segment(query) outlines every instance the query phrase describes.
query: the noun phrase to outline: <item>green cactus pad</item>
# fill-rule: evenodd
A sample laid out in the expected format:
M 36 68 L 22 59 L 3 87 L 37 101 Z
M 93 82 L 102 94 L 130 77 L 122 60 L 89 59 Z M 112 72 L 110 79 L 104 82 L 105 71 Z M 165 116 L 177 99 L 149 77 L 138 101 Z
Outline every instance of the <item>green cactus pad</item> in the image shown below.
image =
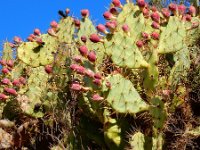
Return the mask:
M 105 42 L 106 53 L 109 55 L 111 55 L 111 58 L 115 64 L 122 67 L 135 68 L 148 67 L 149 65 L 145 60 L 142 55 L 140 51 L 133 40 L 132 37 L 127 36 L 125 33 L 121 32 L 116 32 L 111 39 L 107 39 Z
M 171 16 L 166 27 L 161 27 L 161 33 L 159 41 L 158 52 L 159 53 L 163 54 L 172 52 L 176 52 L 184 48 L 186 37 L 186 28 L 183 21 L 181 21 L 179 17 L 175 16 Z
M 106 81 L 109 81 L 111 84 L 111 89 L 110 89 L 108 94 L 107 97 L 105 97 L 106 100 L 116 112 L 123 113 L 128 114 L 126 113 L 134 114 L 148 109 L 148 105 L 144 102 L 138 93 L 135 89 L 133 85 L 129 80 L 125 79 L 122 75 L 118 74 L 114 74 L 116 75 L 111 75 L 106 78 Z M 104 88 L 102 89 L 106 91 L 106 87 L 102 87 Z
M 68 17 L 64 19 L 62 19 L 60 20 L 59 25 L 59 30 L 57 34 L 58 35 L 58 39 L 60 43 L 68 43 L 68 44 L 73 42 L 73 36 L 75 31 L 75 27 L 73 19 L 74 18 Z
M 164 102 L 161 101 L 160 98 L 156 97 L 151 100 L 152 105 L 149 110 L 152 116 L 154 124 L 154 126 L 156 129 L 160 129 L 163 128 L 165 122 L 167 117 L 166 110 L 164 103 Z
M 142 150 L 146 150 L 144 149 L 145 143 L 145 138 L 144 134 L 140 132 L 136 132 L 133 136 L 132 135 L 129 141 L 130 147 L 131 145 L 131 149 Z
M 42 46 L 40 46 L 35 42 L 25 42 L 20 45 L 17 50 L 17 54 L 19 59 L 23 61 L 25 63 L 33 67 L 37 67 L 42 65 L 42 66 L 53 63 L 54 57 L 52 53 L 56 52 L 58 46 L 57 42 L 57 38 L 55 37 L 53 37 L 47 34 L 43 34 L 45 35 L 41 35 L 42 41 L 46 43 Z
M 9 43 L 10 42 L 5 42 L 3 48 L 2 60 L 12 60 L 13 58 L 13 52 L 11 47 Z

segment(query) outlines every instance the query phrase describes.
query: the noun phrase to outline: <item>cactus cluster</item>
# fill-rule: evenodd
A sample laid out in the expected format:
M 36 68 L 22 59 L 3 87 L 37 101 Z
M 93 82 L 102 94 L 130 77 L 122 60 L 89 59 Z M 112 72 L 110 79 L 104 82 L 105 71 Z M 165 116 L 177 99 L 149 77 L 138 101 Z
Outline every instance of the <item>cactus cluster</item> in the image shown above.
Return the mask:
M 0 148 L 11 148 L 62 149 L 109 149 L 113 150 L 122 149 L 146 150 L 179 149 L 191 148 L 189 142 L 200 138 L 200 129 L 199 115 L 194 105 L 200 106 L 199 98 L 200 52 L 200 17 L 194 6 L 187 8 L 182 4 L 171 3 L 167 8 L 157 8 L 148 4 L 143 0 L 137 0 L 136 5 L 128 0 L 123 4 L 118 0 L 113 0 L 109 8 L 103 15 L 106 20 L 105 25 L 100 24 L 95 27 L 89 16 L 89 10 L 85 9 L 81 11 L 82 18 L 79 20 L 70 16 L 70 10 L 59 11 L 61 18 L 59 22 L 52 21 L 46 34 L 42 34 L 39 29 L 35 29 L 25 42 L 16 36 L 13 42 L 5 42 L 1 62 L 2 67 L 0 93 L 0 136 L 4 133 L 6 138 L 0 138 Z M 192 145 L 200 148 L 199 143 Z M 178 131 L 181 136 L 175 136 Z

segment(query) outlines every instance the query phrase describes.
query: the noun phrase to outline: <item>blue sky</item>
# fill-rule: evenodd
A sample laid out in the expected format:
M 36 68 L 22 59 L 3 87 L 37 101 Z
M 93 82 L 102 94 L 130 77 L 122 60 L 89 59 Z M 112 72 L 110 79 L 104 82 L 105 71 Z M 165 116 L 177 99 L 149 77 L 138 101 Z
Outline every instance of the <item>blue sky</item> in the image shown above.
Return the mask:
M 1 43 L 7 39 L 7 40 L 11 41 L 15 35 L 20 37 L 25 40 L 29 34 L 31 34 L 35 28 L 40 28 L 43 33 L 46 32 L 48 28 L 51 21 L 54 20 L 58 21 L 59 20 L 58 9 L 65 10 L 66 8 L 70 8 L 71 12 L 70 14 L 72 14 L 77 17 L 80 17 L 80 10 L 86 8 L 90 10 L 92 20 L 95 20 L 97 23 L 104 22 L 103 16 L 102 15 L 103 13 L 109 5 L 110 1 L 112 0 L 3 0 L 1 1 L 0 10 L 0 20 L 1 18 L 0 27 L 0 41 Z

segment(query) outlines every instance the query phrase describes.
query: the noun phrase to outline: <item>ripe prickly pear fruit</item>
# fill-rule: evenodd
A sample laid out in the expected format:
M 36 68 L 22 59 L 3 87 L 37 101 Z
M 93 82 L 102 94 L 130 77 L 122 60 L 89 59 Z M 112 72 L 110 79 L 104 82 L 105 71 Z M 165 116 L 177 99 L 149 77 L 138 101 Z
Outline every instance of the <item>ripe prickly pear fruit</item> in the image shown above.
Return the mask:
M 12 88 L 8 88 L 6 87 L 5 86 L 4 91 L 12 95 L 16 96 L 17 94 L 16 90 Z
M 45 44 L 42 39 L 43 38 L 36 38 L 35 40 L 38 44 L 39 45 L 41 46 Z
M 79 74 L 84 75 L 85 73 L 85 68 L 82 66 L 77 66 L 76 70 L 75 71 Z
M 143 47 L 144 44 L 142 40 L 138 40 L 136 43 L 137 47 L 139 48 Z
M 190 14 L 186 14 L 185 16 L 185 20 L 190 22 L 192 20 L 192 16 Z
M 0 100 L 4 100 L 5 101 L 8 97 L 8 96 L 2 93 L 0 93 Z
M 80 20 L 76 19 L 74 19 L 74 23 L 77 28 L 80 28 Z
M 45 70 L 48 74 L 52 73 L 53 69 L 51 65 L 47 65 L 45 66 Z
M 94 94 L 91 99 L 94 101 L 101 101 L 105 99 L 98 94 Z
M 102 77 L 101 73 L 95 73 L 94 76 L 95 79 L 102 79 Z
M 159 13 L 155 12 L 154 11 L 151 15 L 151 19 L 156 22 L 159 23 L 160 21 L 160 17 Z
M 151 33 L 151 35 L 152 39 L 157 40 L 159 40 L 159 33 L 155 32 Z
M 26 83 L 26 79 L 24 77 L 20 77 L 19 80 L 21 84 L 25 85 Z
M 121 7 L 123 7 L 120 1 L 121 0 L 113 0 L 112 3 L 115 7 L 123 8 Z
M 143 0 L 137 0 L 137 4 L 140 8 L 144 8 L 146 5 L 145 1 Z
M 81 10 L 81 13 L 82 17 L 88 17 L 89 15 L 89 10 L 88 9 L 85 9 Z
M 70 67 L 71 70 L 76 71 L 76 70 L 78 66 L 77 64 L 71 64 Z
M 57 33 L 56 35 L 55 30 L 52 29 L 54 28 L 49 28 L 47 32 L 48 32 L 48 34 L 52 36 L 57 37 Z
M 160 27 L 159 23 L 158 23 L 154 21 L 151 25 L 153 27 L 151 28 L 157 29 L 161 28 Z
M 74 55 L 73 60 L 78 63 L 82 63 L 82 59 L 81 56 L 75 56 Z
M 96 58 L 96 54 L 95 51 L 91 51 L 89 52 L 87 57 L 89 61 L 94 62 L 95 62 L 97 57 Z
M 70 89 L 76 91 L 80 91 L 82 88 L 82 86 L 78 83 L 72 83 Z
M 102 82 L 100 79 L 96 79 L 96 77 L 93 81 L 93 83 L 97 85 L 97 86 L 101 86 Z
M 9 69 L 4 67 L 2 70 L 2 73 L 7 74 L 9 73 Z
M 5 63 L 8 64 L 6 65 L 12 68 L 14 65 L 14 64 L 13 60 L 9 60 Z
M 1 83 L 6 85 L 10 85 L 11 83 L 11 81 L 7 78 L 5 78 L 1 80 Z
M 22 41 L 22 39 L 20 37 L 16 36 L 14 37 L 14 41 L 16 44 L 20 44 Z
M 109 20 L 117 18 L 115 17 L 114 17 L 112 13 L 108 11 L 106 11 L 103 15 L 106 20 Z
M 113 14 L 114 15 L 118 15 L 119 13 L 115 7 L 113 7 L 109 9 L 109 12 Z
M 12 83 L 13 85 L 19 87 L 21 84 L 22 83 L 18 80 L 20 79 L 14 79 Z
M 78 49 L 82 56 L 87 56 L 88 52 L 88 48 L 84 45 L 83 45 L 78 48 L 80 49 Z
M 148 8 L 144 8 L 142 11 L 143 13 L 143 15 L 145 18 L 149 18 L 150 14 L 150 12 Z
M 94 72 L 92 70 L 88 69 L 85 71 L 85 74 L 89 77 L 93 78 L 94 76 Z
M 87 42 L 87 37 L 85 36 L 81 36 L 81 41 L 85 43 Z
M 165 18 L 169 18 L 170 16 L 170 12 L 167 8 L 163 8 L 161 11 L 163 15 Z
M 113 21 L 106 22 L 106 25 L 105 25 L 108 29 L 112 31 L 112 30 L 116 29 L 117 25 L 117 22 L 113 20 Z
M 151 9 L 153 12 L 156 12 L 157 10 L 156 6 L 152 6 Z
M 50 24 L 51 27 L 56 29 L 57 27 L 58 29 L 58 23 L 56 21 L 52 21 Z
M 196 16 L 196 9 L 192 4 L 189 8 L 188 12 L 191 16 L 195 17 L 193 16 Z
M 142 37 L 145 39 L 149 39 L 149 34 L 145 32 L 142 32 Z
M 131 30 L 130 29 L 129 26 L 126 24 L 125 23 L 122 27 L 122 30 L 127 33 Z
M 186 9 L 185 5 L 181 4 L 182 5 L 178 5 L 178 9 L 179 15 L 183 15 L 185 13 Z
M 102 41 L 100 37 L 96 34 L 95 33 L 90 35 L 90 39 L 93 43 L 97 43 Z
M 34 34 L 40 36 L 41 34 L 40 30 L 37 28 L 34 30 Z
M 69 15 L 70 11 L 70 9 L 68 7 L 65 11 L 66 15 Z
M 105 26 L 102 24 L 98 24 L 100 25 L 96 26 L 96 29 L 100 32 L 107 34 L 108 33 Z
M 175 14 L 176 14 L 177 9 L 177 5 L 173 3 L 170 3 L 169 6 L 168 6 L 171 11 Z
M 30 36 L 26 39 L 30 42 L 33 42 L 35 40 Z
M 4 66 L 8 65 L 7 64 L 6 60 L 0 60 L 0 64 Z

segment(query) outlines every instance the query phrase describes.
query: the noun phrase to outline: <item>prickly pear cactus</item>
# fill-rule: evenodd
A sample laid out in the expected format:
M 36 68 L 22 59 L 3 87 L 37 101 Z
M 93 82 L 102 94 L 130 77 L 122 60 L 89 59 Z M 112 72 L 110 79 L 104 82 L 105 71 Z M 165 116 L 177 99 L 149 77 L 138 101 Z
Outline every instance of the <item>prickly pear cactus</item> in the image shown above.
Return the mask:
M 70 9 L 57 11 L 61 17 L 60 22 L 52 21 L 46 33 L 42 34 L 38 28 L 23 42 L 20 37 L 15 37 L 13 42 L 5 42 L 0 62 L 2 66 L 0 78 L 0 131 L 8 137 L 0 141 L 0 148 L 21 149 L 42 149 L 57 149 L 104 149 L 117 150 L 126 149 L 149 150 L 194 149 L 200 146 L 196 141 L 200 138 L 199 103 L 200 48 L 199 44 L 200 36 L 200 18 L 196 7 L 192 5 L 188 7 L 182 4 L 171 3 L 167 8 L 153 6 L 143 0 L 139 0 L 135 3 L 126 0 L 125 4 L 117 0 L 112 0 L 110 7 L 103 15 L 106 20 L 105 24 L 94 25 L 93 20 L 91 20 L 89 10 L 85 9 L 81 10 L 81 20 L 70 17 Z M 195 143 L 195 147 L 190 143 Z

